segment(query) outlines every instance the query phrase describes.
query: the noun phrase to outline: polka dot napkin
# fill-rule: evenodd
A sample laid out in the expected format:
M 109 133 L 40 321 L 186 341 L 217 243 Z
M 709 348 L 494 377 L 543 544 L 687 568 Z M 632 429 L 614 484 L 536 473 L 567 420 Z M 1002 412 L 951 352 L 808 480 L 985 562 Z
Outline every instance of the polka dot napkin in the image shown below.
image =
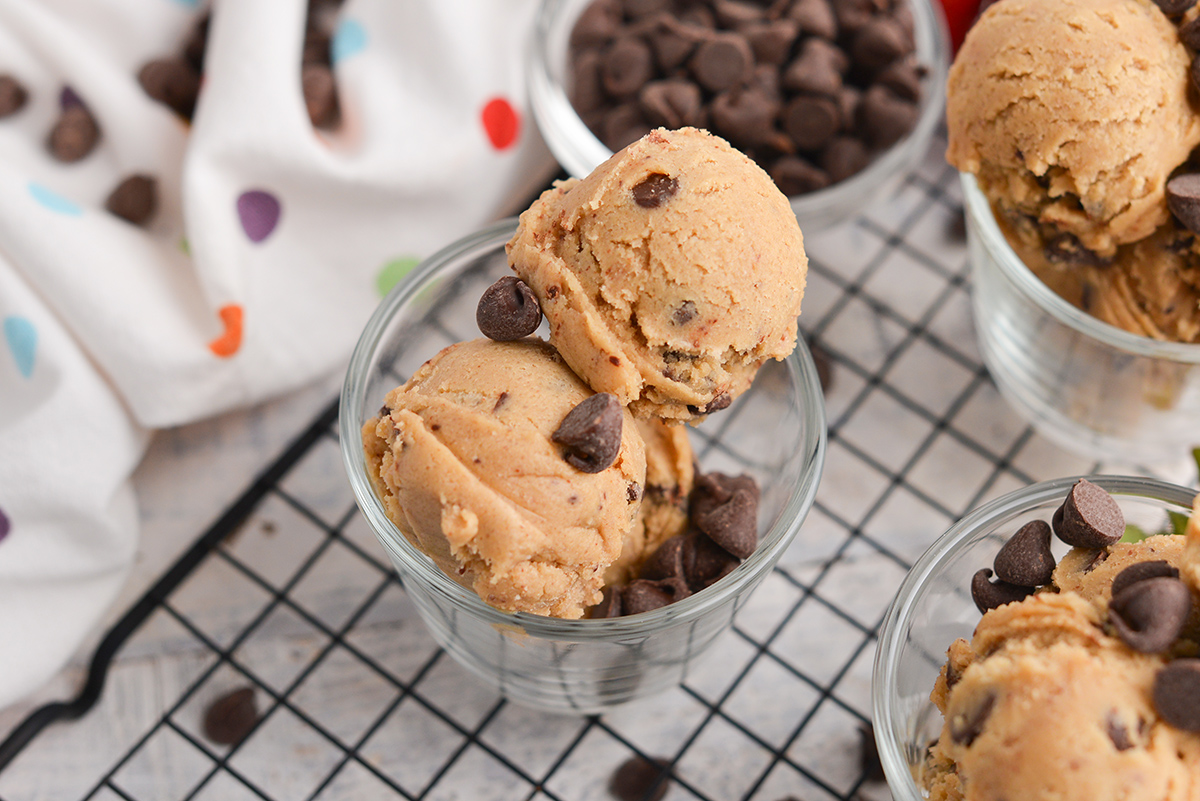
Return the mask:
M 155 428 L 179 424 L 260 401 L 342 369 L 357 336 L 381 296 L 425 256 L 506 212 L 550 175 L 551 162 L 527 112 L 522 71 L 535 0 L 129 0 L 6 0 L 0 3 L 0 643 L 0 707 L 35 689 L 67 660 L 118 591 L 136 551 L 136 506 L 127 482 Z

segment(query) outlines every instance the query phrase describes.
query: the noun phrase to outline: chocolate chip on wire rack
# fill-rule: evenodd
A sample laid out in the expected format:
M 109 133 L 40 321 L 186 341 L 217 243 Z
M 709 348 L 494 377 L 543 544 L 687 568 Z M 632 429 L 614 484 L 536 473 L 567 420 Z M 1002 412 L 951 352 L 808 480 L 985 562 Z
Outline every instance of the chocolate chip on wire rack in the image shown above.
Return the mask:
M 993 571 L 983 567 L 974 574 L 971 584 L 971 591 L 972 597 L 979 611 L 985 613 L 989 610 L 1005 604 L 1021 600 L 1032 593 L 1034 589 L 1000 581 L 990 581 Z
M 670 781 L 670 763 L 664 758 L 651 758 L 635 755 L 620 765 L 613 773 L 608 783 L 608 789 L 612 796 L 620 801 L 659 801 L 666 795 Z
M 551 436 L 553 441 L 565 447 L 564 459 L 570 464 L 585 473 L 599 473 L 614 463 L 619 452 L 622 440 L 623 414 L 622 408 L 615 395 L 608 393 L 596 393 L 581 402 L 565 416 L 561 424 Z
M 503 276 L 482 293 L 476 312 L 476 322 L 481 332 L 490 339 L 501 341 L 517 340 L 533 333 L 541 322 L 542 316 L 539 304 L 531 289 L 522 281 L 514 276 Z
M 222 745 L 233 745 L 241 741 L 258 722 L 259 716 L 253 687 L 242 687 L 229 692 L 215 699 L 208 707 L 205 713 L 202 726 L 205 737 L 215 743 Z
M 1161 576 L 1135 582 L 1110 599 L 1108 619 L 1123 642 L 1133 650 L 1143 653 L 1157 653 L 1167 650 L 1175 641 L 1181 632 L 1191 609 L 1191 593 L 1186 584 L 1176 578 Z
M 1170 725 L 1181 730 L 1200 733 L 1200 658 L 1181 658 L 1169 662 L 1156 673 L 1152 693 L 1155 707 L 1160 717 Z
M 1023 587 L 1037 587 L 1050 583 L 1056 562 L 1050 548 L 1052 533 L 1050 526 L 1042 520 L 1034 520 L 1021 527 L 1005 544 L 996 555 L 993 565 L 996 577 L 1003 581 Z
M 1052 521 L 1053 529 L 1058 538 L 1069 545 L 1085 548 L 1103 548 L 1116 542 L 1124 535 L 1125 521 L 1121 509 L 1109 493 L 1097 485 L 1085 479 L 1080 479 L 1072 487 L 1061 507 L 1056 512 Z
M 1151 578 L 1162 577 L 1179 578 L 1179 570 L 1164 560 L 1149 560 L 1132 564 L 1120 571 L 1113 579 L 1110 586 L 1110 597 L 1114 597 L 1133 584 Z

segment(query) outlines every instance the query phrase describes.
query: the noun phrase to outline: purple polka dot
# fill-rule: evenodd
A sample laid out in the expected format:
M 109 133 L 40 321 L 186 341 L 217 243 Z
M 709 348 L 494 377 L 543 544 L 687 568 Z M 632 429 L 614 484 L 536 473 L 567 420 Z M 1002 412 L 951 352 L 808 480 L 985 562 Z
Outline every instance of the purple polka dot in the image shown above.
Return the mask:
M 59 100 L 60 104 L 60 108 L 65 109 L 72 106 L 81 106 L 85 105 L 79 95 L 69 86 L 64 85 L 61 90 Z
M 243 228 L 250 241 L 257 243 L 261 242 L 271 234 L 277 225 L 281 214 L 281 205 L 278 199 L 270 193 L 260 190 L 251 190 L 241 194 L 237 200 L 237 211 Z
M 0 509 L 0 541 L 3 541 L 10 531 L 11 527 L 10 521 L 6 514 Z

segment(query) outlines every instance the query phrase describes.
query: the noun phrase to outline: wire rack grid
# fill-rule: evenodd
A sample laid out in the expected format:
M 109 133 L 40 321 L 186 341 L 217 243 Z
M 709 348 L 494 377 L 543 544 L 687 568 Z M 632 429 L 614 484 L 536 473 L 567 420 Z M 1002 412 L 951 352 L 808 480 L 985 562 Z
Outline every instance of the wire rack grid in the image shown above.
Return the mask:
M 971 326 L 957 177 L 941 160 L 943 137 L 893 198 L 836 230 L 806 238 L 811 267 L 801 326 L 815 353 L 831 367 L 826 390 L 829 442 L 822 486 L 802 532 L 707 657 L 679 686 L 651 700 L 592 717 L 551 716 L 515 706 L 470 676 L 436 646 L 355 506 L 341 467 L 333 402 L 105 638 L 79 698 L 33 712 L 0 745 L 0 800 L 47 798 L 142 801 L 153 799 L 517 799 L 563 801 L 609 798 L 612 773 L 633 756 L 662 760 L 668 767 L 667 800 L 820 801 L 889 798 L 862 749 L 870 711 L 870 675 L 878 626 L 905 571 L 940 532 L 980 501 L 1039 479 L 1104 469 L 1063 452 L 1036 435 L 1005 406 L 980 363 Z M 261 717 L 247 737 L 231 747 L 206 739 L 200 720 L 213 698 L 246 685 L 253 689 Z M 447 341 L 475 336 L 460 320 L 443 320 Z

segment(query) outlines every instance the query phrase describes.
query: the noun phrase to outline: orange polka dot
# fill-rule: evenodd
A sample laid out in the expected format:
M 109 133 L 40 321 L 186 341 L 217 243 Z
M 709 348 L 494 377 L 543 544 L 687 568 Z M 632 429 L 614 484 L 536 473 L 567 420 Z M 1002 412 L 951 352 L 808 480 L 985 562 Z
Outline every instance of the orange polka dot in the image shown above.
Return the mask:
M 239 349 L 242 341 L 243 329 L 243 308 L 236 304 L 230 304 L 221 308 L 218 313 L 225 327 L 224 333 L 208 344 L 209 349 L 218 357 L 226 358 L 235 354 Z
M 509 101 L 503 98 L 497 97 L 488 101 L 483 108 L 481 114 L 481 120 L 486 133 L 493 147 L 498 150 L 503 150 L 513 145 L 518 137 L 520 125 L 520 117 Z

